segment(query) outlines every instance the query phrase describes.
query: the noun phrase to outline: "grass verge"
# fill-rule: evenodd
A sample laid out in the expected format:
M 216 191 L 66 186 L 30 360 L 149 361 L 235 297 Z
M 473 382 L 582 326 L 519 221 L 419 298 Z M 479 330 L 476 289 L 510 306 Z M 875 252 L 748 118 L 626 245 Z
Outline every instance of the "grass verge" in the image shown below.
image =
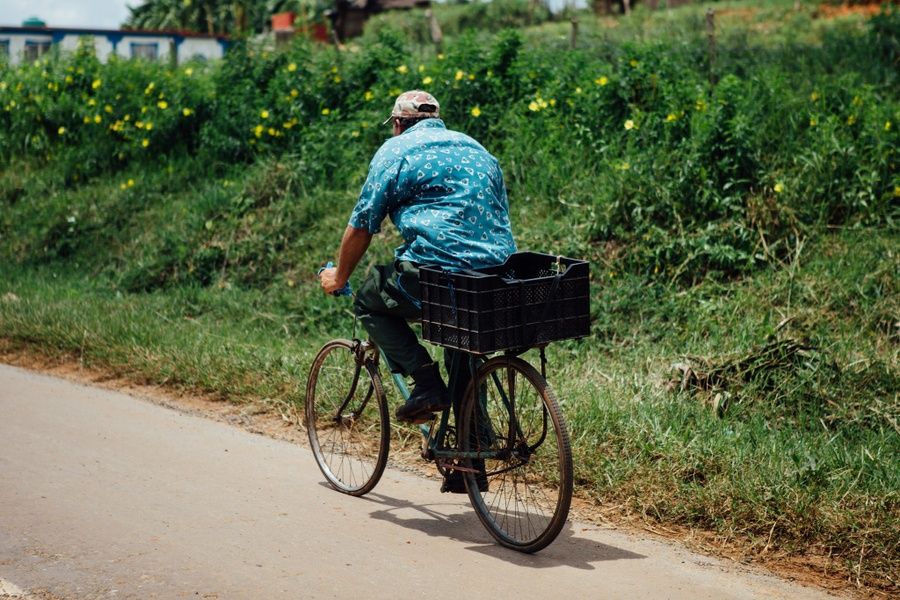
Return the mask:
M 552 345 L 550 376 L 561 398 L 572 432 L 579 491 L 606 510 L 649 522 L 715 531 L 722 546 L 743 546 L 745 557 L 806 556 L 853 583 L 876 590 L 897 590 L 900 491 L 896 342 L 898 242 L 889 230 L 850 231 L 822 234 L 799 250 L 791 262 L 745 281 L 703 284 L 686 290 L 623 275 L 594 288 L 595 335 L 589 340 Z M 0 332 L 11 344 L 73 354 L 85 365 L 136 381 L 214 393 L 238 403 L 255 397 L 289 415 L 301 403 L 308 365 L 319 345 L 329 337 L 348 335 L 352 319 L 338 302 L 305 303 L 301 313 L 288 300 L 318 294 L 312 280 L 261 290 L 187 287 L 140 294 L 123 294 L 109 281 L 53 266 L 40 268 L 0 268 Z M 770 354 L 776 341 L 794 340 L 806 354 Z M 685 364 L 697 377 L 685 382 Z

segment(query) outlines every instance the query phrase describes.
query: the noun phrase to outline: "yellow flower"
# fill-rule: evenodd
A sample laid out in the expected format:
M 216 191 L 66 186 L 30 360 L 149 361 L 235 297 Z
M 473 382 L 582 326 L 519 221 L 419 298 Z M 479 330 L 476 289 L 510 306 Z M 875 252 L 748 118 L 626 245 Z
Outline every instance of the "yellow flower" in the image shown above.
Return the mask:
M 92 107 L 96 105 L 96 101 L 94 98 L 90 98 L 87 103 L 88 105 Z
M 182 113 L 184 117 L 188 117 L 192 115 L 193 114 L 193 110 L 190 108 L 184 108 L 182 112 Z
M 780 182 L 778 182 L 774 185 L 773 189 L 775 193 L 779 194 L 783 192 L 784 192 L 785 188 L 784 184 Z
M 287 70 L 290 72 L 294 72 L 297 70 L 297 66 L 295 62 L 294 64 L 293 62 L 288 65 Z
M 408 67 L 404 64 L 397 67 L 396 66 L 396 71 L 402 74 L 407 74 L 409 70 Z
M 193 73 L 193 69 L 189 67 L 190 68 L 186 68 L 184 72 L 187 77 L 191 77 Z
M 91 88 L 95 90 L 101 87 L 102 83 L 103 82 L 99 79 L 94 79 Z
M 106 113 L 112 113 L 113 111 L 113 109 L 109 104 L 105 105 L 104 109 Z
M 147 122 L 145 125 L 146 130 L 149 131 L 153 129 L 153 123 L 151 122 Z
M 528 106 L 529 110 L 536 112 L 540 110 L 540 107 L 536 101 L 531 101 Z
M 476 118 L 480 116 L 482 112 L 479 106 L 476 106 L 471 109 L 470 113 L 473 117 L 477 117 Z
M 157 105 L 160 109 L 165 110 L 168 108 L 168 104 L 165 100 L 160 100 L 157 104 Z
M 433 82 L 433 78 L 430 76 L 425 76 L 422 81 L 423 85 L 429 85 Z
M 856 121 L 856 116 L 854 115 L 850 115 L 847 119 L 846 124 L 852 126 Z
M 811 117 L 809 121 L 809 126 L 812 127 L 816 127 L 818 123 L 817 119 L 815 117 Z
M 144 123 L 141 121 L 136 121 L 135 123 L 135 127 L 139 129 L 141 129 L 144 127 Z
M 147 147 L 149 146 L 149 139 L 144 138 L 141 143 L 142 147 L 146 148 Z
M 95 115 L 93 119 L 95 123 L 97 123 L 98 124 L 102 122 L 102 116 L 98 114 L 99 115 Z
M 707 106 L 706 102 L 702 99 L 698 99 L 695 104 L 696 111 L 703 112 L 706 110 Z
M 398 95 L 400 94 L 402 90 L 398 88 L 391 88 L 388 93 L 389 97 L 393 97 Z
M 141 109 L 141 113 L 143 114 L 147 112 L 148 108 L 146 106 L 142 106 Z
M 810 95 L 810 99 L 812 102 L 816 102 L 820 99 L 820 95 L 817 91 L 813 91 Z
M 351 137 L 355 138 L 359 137 L 360 133 L 359 131 L 355 130 L 350 133 Z
M 285 129 L 290 129 L 292 128 L 294 124 L 292 122 L 288 121 L 287 121 L 283 123 L 282 127 Z
M 261 125 L 257 125 L 253 130 L 254 135 L 258 138 L 261 137 L 264 127 Z
M 538 105 L 539 105 L 541 109 L 543 109 L 547 108 L 548 104 L 545 100 L 539 97 L 537 99 Z
M 337 66 L 332 66 L 331 70 L 329 71 L 333 74 L 334 74 L 338 73 L 338 69 Z
M 636 59 L 631 59 L 629 62 L 630 66 L 632 67 L 636 67 L 640 64 L 639 63 Z
M 333 82 L 336 83 L 340 83 L 342 80 L 340 76 L 336 75 L 333 78 Z
M 476 78 L 475 74 L 469 74 L 468 77 L 469 80 L 475 80 Z
M 582 92 L 582 88 L 580 87 L 576 87 L 575 90 L 575 94 L 581 94 Z
M 600 86 L 603 86 L 607 85 L 609 80 L 606 76 L 601 76 L 595 80 L 595 83 Z
M 629 119 L 625 121 L 624 126 L 626 130 L 630 130 L 634 129 L 635 126 L 634 121 Z
M 149 95 L 155 87 L 155 86 L 154 82 L 150 82 L 144 91 L 145 95 Z
M 678 117 L 675 113 L 669 113 L 666 118 L 666 122 L 672 122 L 676 121 Z
M 58 135 L 61 136 L 65 134 L 66 132 L 66 128 L 61 126 L 61 127 L 58 128 Z
M 462 80 L 464 78 L 465 74 L 462 70 L 457 70 L 455 74 L 455 80 L 458 81 Z
M 123 118 L 124 121 L 126 122 L 130 121 L 130 115 L 126 114 Z
M 260 117 L 263 119 L 268 119 L 269 117 L 269 111 L 266 110 L 262 110 L 260 113 Z
M 443 60 L 445 59 L 445 55 L 443 53 L 439 53 L 437 56 L 437 60 Z
M 623 161 L 618 167 L 619 169 L 624 171 L 630 169 L 630 165 L 627 161 Z
M 277 135 L 277 133 L 275 129 L 270 127 L 269 129 L 268 127 L 268 134 L 273 137 Z
M 366 101 L 370 101 L 374 99 L 375 95 L 371 90 L 367 90 L 364 95 L 365 102 Z
M 133 187 L 135 183 L 133 179 L 128 179 L 127 184 L 128 187 Z
M 852 104 L 855 106 L 860 106 L 864 103 L 863 102 L 860 96 L 856 95 L 852 100 Z
M 894 191 L 894 197 L 900 197 L 900 186 L 895 186 Z
M 884 131 L 890 131 L 892 127 L 892 125 L 891 121 L 886 121 L 884 125 Z
M 127 186 L 126 185 L 125 183 L 121 183 L 119 187 L 121 191 L 122 190 L 125 190 Z
M 418 64 L 418 71 L 419 73 L 423 73 L 425 70 L 425 66 L 424 64 L 420 64 L 419 66 Z
M 330 109 L 328 108 L 324 108 L 322 111 L 322 115 L 326 116 L 330 114 Z
M 292 98 L 296 98 L 299 94 L 298 90 L 296 89 L 292 89 L 290 92 L 290 97 Z
M 73 78 L 69 75 L 68 74 L 65 78 L 65 83 L 70 84 L 73 82 Z

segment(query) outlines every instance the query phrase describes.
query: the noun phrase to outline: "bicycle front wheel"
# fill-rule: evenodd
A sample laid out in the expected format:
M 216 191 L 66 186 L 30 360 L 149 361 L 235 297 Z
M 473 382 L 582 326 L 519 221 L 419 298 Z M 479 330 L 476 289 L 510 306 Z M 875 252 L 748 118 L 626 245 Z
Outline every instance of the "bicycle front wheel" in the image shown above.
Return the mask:
M 388 409 L 376 366 L 370 362 L 358 362 L 353 343 L 346 340 L 334 340 L 325 344 L 314 359 L 310 372 L 306 394 L 306 420 L 308 436 L 318 466 L 330 484 L 338 491 L 360 497 L 374 488 L 384 471 L 388 458 L 390 430 Z
M 566 521 L 571 501 L 573 472 L 569 437 L 555 394 L 538 371 L 521 358 L 501 356 L 489 360 L 478 370 L 476 379 L 470 384 L 462 410 L 459 437 L 461 450 L 469 456 L 463 463 L 471 470 L 463 472 L 469 497 L 482 523 L 501 545 L 530 554 L 544 548 L 556 538 Z

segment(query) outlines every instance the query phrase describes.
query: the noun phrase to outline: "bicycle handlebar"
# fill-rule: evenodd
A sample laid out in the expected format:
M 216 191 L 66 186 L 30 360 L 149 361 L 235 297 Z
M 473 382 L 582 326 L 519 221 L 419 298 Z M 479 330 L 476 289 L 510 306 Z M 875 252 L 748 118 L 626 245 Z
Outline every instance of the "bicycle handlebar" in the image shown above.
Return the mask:
M 330 294 L 336 297 L 345 296 L 351 296 L 353 292 L 350 282 L 348 281 L 343 288 L 332 292 Z M 325 266 L 319 268 L 317 274 L 321 274 L 325 269 L 333 268 L 334 266 L 333 262 L 328 261 Z

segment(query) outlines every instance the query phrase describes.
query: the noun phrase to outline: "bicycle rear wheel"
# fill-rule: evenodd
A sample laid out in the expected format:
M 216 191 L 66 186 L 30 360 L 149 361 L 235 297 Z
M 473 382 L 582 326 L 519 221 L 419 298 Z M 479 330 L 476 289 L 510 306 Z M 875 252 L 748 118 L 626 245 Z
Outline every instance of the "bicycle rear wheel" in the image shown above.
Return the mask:
M 310 372 L 306 394 L 306 419 L 308 436 L 318 466 L 330 484 L 339 491 L 359 497 L 373 489 L 382 475 L 388 458 L 390 429 L 388 409 L 376 366 L 371 362 L 358 363 L 352 342 L 345 340 L 334 340 L 324 345 L 314 360 Z
M 476 380 L 471 383 L 461 413 L 459 441 L 462 452 L 485 453 L 484 458 L 470 457 L 465 460 L 466 467 L 479 469 L 483 460 L 484 474 L 468 471 L 464 472 L 469 498 L 481 522 L 501 545 L 526 553 L 539 551 L 555 539 L 565 524 L 571 502 L 573 471 L 569 437 L 555 395 L 547 382 L 533 366 L 517 357 L 501 356 L 488 360 L 478 371 Z

